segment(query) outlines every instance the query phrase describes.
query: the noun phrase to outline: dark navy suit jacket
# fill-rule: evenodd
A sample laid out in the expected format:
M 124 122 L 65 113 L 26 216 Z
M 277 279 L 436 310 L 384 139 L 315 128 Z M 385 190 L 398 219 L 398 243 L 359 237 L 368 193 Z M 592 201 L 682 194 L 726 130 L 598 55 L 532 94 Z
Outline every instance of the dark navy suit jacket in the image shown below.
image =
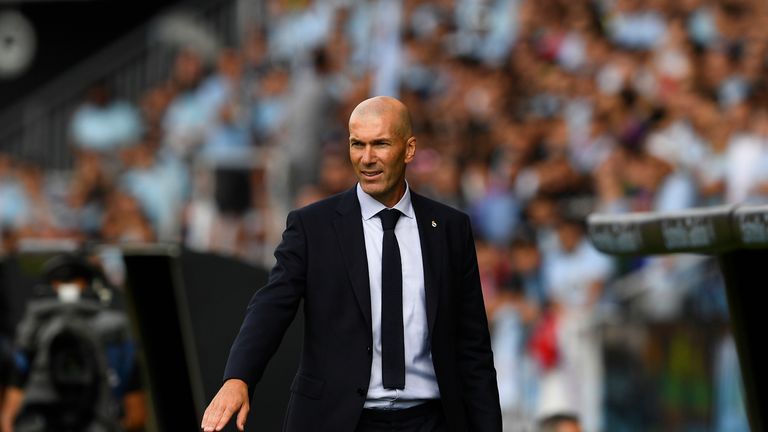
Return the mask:
M 229 355 L 224 378 L 244 379 L 252 392 L 303 299 L 305 318 L 303 349 L 299 369 L 291 387 L 291 395 L 283 430 L 293 432 L 322 431 L 337 432 L 354 431 L 363 408 L 371 373 L 372 332 L 369 281 L 361 213 L 356 191 L 352 190 L 289 213 L 281 242 L 275 251 L 276 263 L 265 286 L 253 295 L 242 326 Z M 424 269 L 428 326 L 432 357 L 447 423 L 452 431 L 501 432 L 501 417 L 488 328 L 479 279 L 475 249 L 469 219 L 464 213 L 411 192 L 419 231 Z

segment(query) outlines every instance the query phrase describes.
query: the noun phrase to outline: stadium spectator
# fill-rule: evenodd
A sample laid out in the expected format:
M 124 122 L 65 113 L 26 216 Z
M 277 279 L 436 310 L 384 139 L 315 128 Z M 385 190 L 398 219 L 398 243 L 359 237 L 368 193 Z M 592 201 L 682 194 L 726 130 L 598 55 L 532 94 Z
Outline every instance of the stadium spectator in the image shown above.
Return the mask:
M 88 91 L 84 103 L 74 112 L 71 124 L 71 136 L 75 146 L 83 150 L 105 153 L 113 152 L 121 147 L 132 144 L 139 138 L 142 131 L 142 126 L 139 114 L 133 105 L 126 101 L 114 99 L 110 90 L 104 82 L 96 82 Z

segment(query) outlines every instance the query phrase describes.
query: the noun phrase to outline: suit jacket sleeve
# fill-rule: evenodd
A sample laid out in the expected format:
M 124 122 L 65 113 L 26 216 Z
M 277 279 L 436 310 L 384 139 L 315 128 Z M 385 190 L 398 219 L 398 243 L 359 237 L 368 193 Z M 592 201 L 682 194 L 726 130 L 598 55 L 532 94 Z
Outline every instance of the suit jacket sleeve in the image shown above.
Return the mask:
M 462 270 L 463 274 L 460 311 L 461 317 L 459 332 L 459 348 L 458 352 L 468 424 L 471 431 L 494 432 L 502 430 L 502 424 L 496 374 L 493 362 L 488 325 L 480 282 L 475 246 L 469 219 L 465 216 L 462 232 L 465 254 L 462 258 Z
M 231 349 L 225 370 L 224 379 L 238 378 L 244 380 L 252 391 L 254 386 L 260 379 L 268 362 L 279 346 L 285 332 L 294 318 L 305 289 L 306 275 L 306 237 L 299 212 L 294 211 L 288 214 L 286 226 L 281 242 L 275 251 L 276 264 L 271 271 L 266 285 L 254 294 L 248 306 L 244 321 Z

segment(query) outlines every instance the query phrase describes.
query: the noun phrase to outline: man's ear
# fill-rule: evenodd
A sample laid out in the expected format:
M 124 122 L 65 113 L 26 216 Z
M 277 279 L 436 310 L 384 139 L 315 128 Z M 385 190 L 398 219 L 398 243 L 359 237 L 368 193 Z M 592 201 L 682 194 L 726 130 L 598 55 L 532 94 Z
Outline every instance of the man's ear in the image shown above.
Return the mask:
M 416 138 L 412 136 L 407 140 L 406 145 L 406 152 L 405 163 L 410 163 L 413 159 L 415 155 L 416 149 Z

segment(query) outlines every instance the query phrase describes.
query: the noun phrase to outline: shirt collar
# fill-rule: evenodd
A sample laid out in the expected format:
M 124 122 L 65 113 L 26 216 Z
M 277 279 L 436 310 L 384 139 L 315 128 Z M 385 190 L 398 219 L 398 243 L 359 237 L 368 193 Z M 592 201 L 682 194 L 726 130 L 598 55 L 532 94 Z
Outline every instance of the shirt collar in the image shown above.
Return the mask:
M 358 199 L 360 204 L 362 217 L 366 220 L 373 218 L 382 210 L 386 209 L 387 207 L 363 191 L 359 183 L 358 182 L 356 189 Z M 405 216 L 412 219 L 415 218 L 408 184 L 406 181 L 406 188 L 403 196 L 393 208 L 397 209 Z

